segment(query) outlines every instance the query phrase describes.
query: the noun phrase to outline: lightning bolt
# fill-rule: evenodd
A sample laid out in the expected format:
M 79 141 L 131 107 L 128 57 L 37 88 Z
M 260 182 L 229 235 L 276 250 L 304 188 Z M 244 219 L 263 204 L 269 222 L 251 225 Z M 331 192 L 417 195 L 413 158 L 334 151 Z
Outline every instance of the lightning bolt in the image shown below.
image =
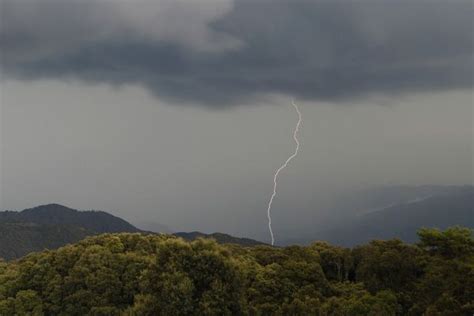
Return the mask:
M 278 168 L 274 175 L 274 181 L 273 192 L 269 201 L 267 211 L 268 222 L 268 226 L 271 238 L 271 245 L 274 245 L 274 236 L 272 228 L 271 210 L 272 204 L 277 192 L 277 183 L 278 177 L 281 171 L 287 167 L 291 160 L 297 156 L 299 149 L 300 145 L 299 141 L 297 137 L 302 120 L 302 116 L 297 105 L 295 103 L 292 99 L 292 105 L 296 111 L 298 116 L 298 121 L 294 130 L 293 134 L 293 138 L 296 144 L 296 147 L 294 152 L 285 162 L 280 168 Z

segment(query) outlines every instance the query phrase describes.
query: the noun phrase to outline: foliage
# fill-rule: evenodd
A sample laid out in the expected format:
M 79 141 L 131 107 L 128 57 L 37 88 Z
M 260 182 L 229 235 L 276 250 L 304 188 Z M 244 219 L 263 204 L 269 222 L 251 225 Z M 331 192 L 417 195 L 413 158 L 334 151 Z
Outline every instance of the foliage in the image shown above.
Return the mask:
M 32 254 L 13 262 L 0 261 L 0 315 L 263 315 L 471 315 L 474 311 L 474 242 L 471 230 L 457 227 L 442 231 L 424 228 L 420 232 L 420 244 L 408 245 L 398 240 L 376 241 L 351 249 L 336 247 L 319 241 L 307 247 L 294 246 L 283 248 L 264 246 L 245 247 L 236 245 L 220 245 L 211 240 L 200 239 L 191 242 L 169 235 L 147 235 L 136 233 L 106 234 L 88 238 L 76 244 L 63 247 L 57 250 Z

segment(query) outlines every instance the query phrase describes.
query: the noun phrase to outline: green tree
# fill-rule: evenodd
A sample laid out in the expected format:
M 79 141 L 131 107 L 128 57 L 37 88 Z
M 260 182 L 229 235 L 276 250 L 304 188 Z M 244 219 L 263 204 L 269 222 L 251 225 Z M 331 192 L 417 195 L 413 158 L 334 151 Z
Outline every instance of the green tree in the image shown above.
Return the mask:
M 419 247 L 435 255 L 439 255 L 448 258 L 457 258 L 473 256 L 474 254 L 474 245 L 473 230 L 468 228 L 457 227 L 453 227 L 443 231 L 436 229 L 422 228 L 418 233 L 419 239 L 420 237 Z
M 310 248 L 318 252 L 320 257 L 320 263 L 325 275 L 328 280 L 341 282 L 349 279 L 349 274 L 353 268 L 353 260 L 349 249 L 333 246 L 325 242 L 318 242 L 311 244 Z
M 42 301 L 35 291 L 31 290 L 25 290 L 17 292 L 14 304 L 15 310 L 15 314 L 20 315 L 24 315 L 39 316 L 44 315 L 43 310 L 43 306 Z
M 382 290 L 389 289 L 398 292 L 411 289 L 416 279 L 421 275 L 423 267 L 422 261 L 420 261 L 423 252 L 415 246 L 405 244 L 401 241 L 397 239 L 385 241 L 373 241 L 368 245 L 362 246 L 355 248 L 353 252 L 356 270 L 356 281 L 363 282 L 369 291 L 373 293 Z
M 420 244 L 408 245 L 398 240 L 376 241 L 350 250 L 320 242 L 304 247 L 296 246 L 281 248 L 267 246 L 243 247 L 236 245 L 220 245 L 211 240 L 186 241 L 172 236 L 145 234 L 109 234 L 88 238 L 78 243 L 55 250 L 32 254 L 17 261 L 9 262 L 0 261 L 0 316 L 23 315 L 124 315 L 132 316 L 161 315 L 354 315 L 470 315 L 474 313 L 474 258 L 472 230 L 460 228 L 452 228 L 444 231 L 426 229 L 420 230 Z

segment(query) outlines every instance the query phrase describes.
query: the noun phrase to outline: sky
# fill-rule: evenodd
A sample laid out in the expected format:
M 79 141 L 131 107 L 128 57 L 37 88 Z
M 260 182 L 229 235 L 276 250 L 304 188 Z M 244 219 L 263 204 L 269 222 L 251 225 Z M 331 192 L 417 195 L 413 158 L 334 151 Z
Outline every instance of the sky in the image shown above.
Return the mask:
M 311 226 L 323 219 L 328 198 L 347 190 L 386 185 L 473 184 L 473 1 L 374 1 L 204 0 L 200 1 L 168 0 L 149 1 L 91 0 L 0 0 L 1 104 L 1 209 L 20 209 L 53 202 L 79 209 L 103 209 L 136 223 L 153 220 L 177 230 L 218 231 L 266 239 L 266 204 L 272 192 L 273 173 L 293 151 L 292 132 L 297 118 L 290 104 L 294 98 L 303 114 L 300 153 L 282 173 L 273 210 L 275 232 Z

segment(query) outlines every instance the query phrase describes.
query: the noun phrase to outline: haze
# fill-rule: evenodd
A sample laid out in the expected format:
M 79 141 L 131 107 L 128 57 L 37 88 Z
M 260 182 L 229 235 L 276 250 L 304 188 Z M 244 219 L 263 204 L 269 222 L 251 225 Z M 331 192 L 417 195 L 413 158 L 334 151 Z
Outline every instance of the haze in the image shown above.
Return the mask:
M 266 205 L 272 190 L 273 173 L 293 150 L 292 133 L 296 118 L 290 103 L 294 97 L 303 115 L 300 154 L 281 175 L 278 195 L 272 207 L 274 232 L 306 230 L 326 220 L 333 200 L 345 192 L 388 185 L 473 185 L 473 82 L 472 1 L 398 1 L 396 8 L 391 1 L 335 2 L 296 1 L 203 1 L 199 6 L 179 1 L 142 1 L 133 6 L 124 1 L 75 1 L 45 0 L 36 2 L 1 0 L 2 22 L 0 48 L 2 52 L 1 110 L 1 209 L 20 209 L 55 202 L 79 209 L 103 209 L 136 223 L 154 221 L 181 231 L 223 232 L 267 240 Z

